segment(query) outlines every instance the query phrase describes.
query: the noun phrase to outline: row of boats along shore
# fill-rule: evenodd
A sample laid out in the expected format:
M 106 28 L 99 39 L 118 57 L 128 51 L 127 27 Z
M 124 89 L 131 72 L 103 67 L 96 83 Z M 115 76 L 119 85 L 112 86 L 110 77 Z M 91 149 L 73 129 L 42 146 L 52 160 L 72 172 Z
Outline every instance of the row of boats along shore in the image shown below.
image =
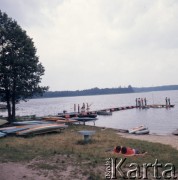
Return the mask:
M 61 113 L 59 113 L 55 116 L 36 117 L 35 115 L 29 116 L 27 116 L 17 117 L 15 122 L 11 125 L 8 124 L 6 119 L 2 117 L 1 119 L 0 117 L 0 137 L 13 136 L 11 135 L 20 136 L 28 136 L 47 133 L 54 132 L 60 132 L 60 131 L 65 129 L 69 126 L 73 124 L 80 124 L 81 122 L 85 124 L 85 122 L 90 121 L 96 122 L 95 121 L 99 118 L 96 116 L 107 115 L 111 115 L 115 111 L 126 110 L 135 108 L 139 108 L 141 107 L 133 106 L 126 106 L 124 107 L 112 108 L 95 111 L 70 112 L 70 113 L 64 111 Z M 148 134 L 150 133 L 149 129 L 143 125 L 128 130 L 126 129 L 118 129 L 119 132 L 123 133 L 127 133 L 139 135 Z M 148 108 L 165 108 L 165 105 L 152 105 L 148 106 L 143 108 L 143 109 Z M 178 130 L 173 133 L 174 135 L 178 135 Z M 172 105 L 167 108 L 175 107 Z

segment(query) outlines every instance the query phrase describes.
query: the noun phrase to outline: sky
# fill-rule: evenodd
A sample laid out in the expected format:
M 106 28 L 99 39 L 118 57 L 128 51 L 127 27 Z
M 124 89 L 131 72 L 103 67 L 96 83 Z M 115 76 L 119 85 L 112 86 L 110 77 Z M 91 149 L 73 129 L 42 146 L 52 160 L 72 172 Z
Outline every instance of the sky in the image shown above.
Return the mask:
M 39 60 L 45 68 L 45 74 L 42 78 L 42 85 L 49 86 L 51 91 L 76 90 L 90 89 L 96 87 L 100 88 L 125 87 L 129 85 L 136 87 L 143 87 L 178 84 L 177 80 L 178 74 L 178 1 L 176 0 L 0 0 L 0 8 L 2 12 L 5 12 L 21 26 L 33 40 L 39 57 Z

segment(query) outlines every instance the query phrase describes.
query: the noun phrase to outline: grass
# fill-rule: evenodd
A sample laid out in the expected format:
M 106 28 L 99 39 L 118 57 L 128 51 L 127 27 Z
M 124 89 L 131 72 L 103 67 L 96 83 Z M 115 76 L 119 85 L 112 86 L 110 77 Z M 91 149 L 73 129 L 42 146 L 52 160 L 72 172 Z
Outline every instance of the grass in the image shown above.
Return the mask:
M 101 128 L 79 125 L 71 126 L 60 133 L 56 133 L 36 136 L 27 138 L 17 137 L 9 137 L 0 139 L 0 162 L 14 161 L 15 162 L 29 162 L 33 159 L 39 157 L 46 160 L 56 156 L 62 156 L 66 157 L 61 160 L 61 159 L 55 164 L 50 165 L 50 164 L 45 162 L 37 166 L 38 168 L 51 170 L 56 169 L 58 164 L 63 164 L 67 169 L 68 164 L 67 164 L 70 159 L 73 159 L 73 165 L 77 165 L 83 169 L 83 174 L 90 174 L 90 179 L 101 179 L 98 177 L 104 176 L 105 166 L 105 159 L 110 157 L 117 158 L 115 157 L 121 158 L 119 157 L 125 158 L 123 156 L 119 156 L 107 150 L 107 149 L 111 149 L 118 145 L 127 146 L 139 149 L 148 152 L 148 154 L 142 157 L 131 157 L 127 158 L 127 163 L 125 166 L 132 162 L 137 163 L 141 165 L 144 163 L 154 163 L 156 158 L 161 163 L 165 164 L 169 162 L 175 165 L 175 167 L 178 167 L 178 151 L 175 149 L 169 146 L 156 143 L 152 143 L 138 140 L 128 139 L 123 138 L 118 135 L 115 130 L 110 129 L 102 130 Z M 92 137 L 91 141 L 88 144 L 82 143 L 83 136 L 76 131 L 83 130 L 84 129 L 91 130 L 95 130 L 96 132 Z M 96 169 L 98 169 L 96 173 Z

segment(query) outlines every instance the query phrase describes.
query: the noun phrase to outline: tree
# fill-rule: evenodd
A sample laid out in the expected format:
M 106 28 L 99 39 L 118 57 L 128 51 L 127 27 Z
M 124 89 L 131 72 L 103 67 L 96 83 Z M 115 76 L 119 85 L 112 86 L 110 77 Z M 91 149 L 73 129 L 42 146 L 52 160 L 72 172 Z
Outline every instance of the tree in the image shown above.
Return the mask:
M 8 115 L 8 120 L 11 124 L 11 122 L 15 121 L 15 114 L 16 104 L 23 100 L 27 100 L 27 98 L 31 98 L 35 95 L 42 95 L 49 87 L 43 87 L 39 85 L 41 81 L 41 76 L 44 75 L 44 68 L 40 62 L 38 57 L 36 55 L 36 49 L 32 40 L 26 33 L 17 23 L 16 21 L 8 17 L 6 13 L 2 13 L 0 9 L 0 96 L 2 101 L 7 103 Z

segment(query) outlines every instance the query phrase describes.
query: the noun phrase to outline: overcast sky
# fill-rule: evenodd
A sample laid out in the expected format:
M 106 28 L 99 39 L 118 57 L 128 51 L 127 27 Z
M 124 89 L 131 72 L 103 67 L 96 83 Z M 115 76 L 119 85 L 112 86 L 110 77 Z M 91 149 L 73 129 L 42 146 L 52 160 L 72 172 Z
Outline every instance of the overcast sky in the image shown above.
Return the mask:
M 18 22 L 18 23 L 34 41 L 40 61 L 45 68 L 42 84 L 50 86 L 50 90 L 76 90 L 87 89 L 95 87 L 103 88 L 107 88 L 131 85 L 135 87 L 152 86 L 178 84 L 177 80 L 178 74 L 178 0 L 0 0 L 0 9 Z

